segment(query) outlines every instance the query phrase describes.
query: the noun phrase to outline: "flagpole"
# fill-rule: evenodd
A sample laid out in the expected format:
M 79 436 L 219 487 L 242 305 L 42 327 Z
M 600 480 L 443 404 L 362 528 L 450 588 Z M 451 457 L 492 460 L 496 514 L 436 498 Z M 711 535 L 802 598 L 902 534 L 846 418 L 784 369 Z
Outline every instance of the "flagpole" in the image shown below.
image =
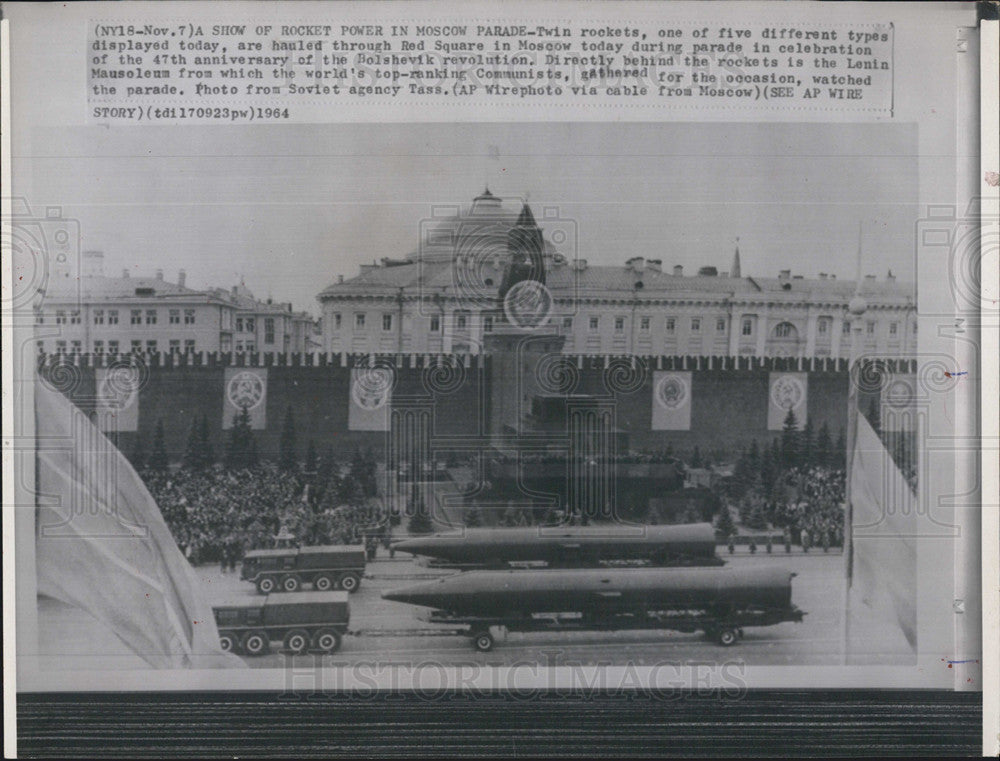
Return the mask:
M 853 568 L 854 552 L 852 531 L 853 527 L 853 505 L 850 492 L 853 460 L 857 436 L 857 417 L 859 413 L 858 385 L 861 369 L 859 365 L 861 343 L 863 339 L 864 326 L 861 319 L 867 310 L 867 301 L 861 296 L 862 278 L 862 225 L 859 220 L 855 292 L 848 305 L 848 310 L 851 320 L 851 343 L 849 351 L 848 376 L 848 412 L 845 461 L 845 501 L 843 539 L 843 551 L 845 575 L 842 632 L 842 665 L 848 665 L 850 630 L 850 596 L 853 580 Z

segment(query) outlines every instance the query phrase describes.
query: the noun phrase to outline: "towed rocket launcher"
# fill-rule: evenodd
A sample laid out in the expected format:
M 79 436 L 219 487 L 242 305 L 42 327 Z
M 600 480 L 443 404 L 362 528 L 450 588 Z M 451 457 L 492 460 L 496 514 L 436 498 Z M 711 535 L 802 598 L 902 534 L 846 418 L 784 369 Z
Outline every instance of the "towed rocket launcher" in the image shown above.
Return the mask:
M 511 563 L 544 563 L 551 567 L 584 567 L 619 562 L 640 562 L 655 566 L 706 566 L 724 564 L 716 554 L 715 533 L 710 523 L 680 525 L 493 528 L 470 528 L 458 533 L 416 537 L 392 543 L 393 549 L 427 557 L 434 565 L 464 568 L 504 567 Z
M 788 621 L 801 621 L 804 613 L 791 603 L 791 580 L 796 574 L 780 568 L 643 568 L 635 569 L 597 569 L 474 571 L 441 578 L 435 581 L 383 593 L 384 599 L 431 608 L 430 621 L 468 624 L 476 648 L 486 651 L 493 647 L 492 627 L 501 626 L 513 631 L 663 629 L 691 632 L 701 630 L 725 646 L 736 644 L 744 626 L 766 626 Z

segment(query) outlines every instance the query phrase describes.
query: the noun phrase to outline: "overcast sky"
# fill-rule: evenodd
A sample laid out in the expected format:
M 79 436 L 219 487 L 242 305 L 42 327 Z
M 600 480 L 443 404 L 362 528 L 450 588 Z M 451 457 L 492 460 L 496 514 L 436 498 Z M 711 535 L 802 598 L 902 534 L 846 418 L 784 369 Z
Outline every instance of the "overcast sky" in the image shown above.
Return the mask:
M 319 314 L 315 295 L 340 274 L 353 277 L 362 261 L 403 255 L 417 247 L 421 222 L 436 204 L 468 203 L 488 183 L 494 194 L 528 197 L 544 229 L 543 209 L 560 216 L 559 226 L 575 229 L 577 254 L 595 264 L 620 264 L 634 254 L 663 259 L 665 268 L 682 263 L 688 272 L 703 264 L 729 270 L 735 239 L 739 235 L 744 275 L 774 276 L 782 268 L 811 277 L 822 271 L 853 278 L 859 223 L 863 231 L 865 271 L 882 277 L 890 267 L 902 279 L 912 279 L 914 227 L 917 217 L 917 129 L 912 124 L 701 124 L 435 124 L 43 129 L 32 135 L 30 152 L 15 155 L 13 169 L 34 208 L 61 204 L 64 214 L 81 220 L 82 248 L 104 250 L 106 273 L 118 275 L 125 266 L 138 276 L 162 267 L 170 280 L 183 267 L 190 287 L 229 286 L 243 279 L 250 290 Z

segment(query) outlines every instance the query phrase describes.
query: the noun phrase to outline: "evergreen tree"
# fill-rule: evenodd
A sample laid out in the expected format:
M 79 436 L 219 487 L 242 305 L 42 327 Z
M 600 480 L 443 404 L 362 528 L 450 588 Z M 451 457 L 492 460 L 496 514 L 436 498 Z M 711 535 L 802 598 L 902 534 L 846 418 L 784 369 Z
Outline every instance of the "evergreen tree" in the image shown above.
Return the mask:
M 800 442 L 800 464 L 806 467 L 811 467 L 817 464 L 815 460 L 815 437 L 812 419 L 807 417 L 806 423 L 804 429 L 801 433 Z
M 339 475 L 339 471 L 337 465 L 334 455 L 334 451 L 332 445 L 327 445 L 324 450 L 323 455 L 318 464 L 317 469 L 317 474 L 319 482 L 323 484 L 327 483 L 334 474 Z
M 237 470 L 251 467 L 256 464 L 257 452 L 247 408 L 243 407 L 240 412 L 235 415 L 226 452 L 226 467 L 231 470 Z
M 285 472 L 294 472 L 297 468 L 298 464 L 295 451 L 296 445 L 296 440 L 293 415 L 291 405 L 287 406 L 280 438 L 279 451 L 279 465 Z
M 844 429 L 841 428 L 832 454 L 831 462 L 832 468 L 844 470 L 846 462 L 846 441 Z
M 720 507 L 716 521 L 716 532 L 723 537 L 728 537 L 736 533 L 736 525 L 733 519 L 728 506 L 724 504 Z
M 250 469 L 256 467 L 259 461 L 256 442 L 251 431 L 249 442 L 247 461 L 247 465 Z
M 138 471 L 143 470 L 146 466 L 146 456 L 143 438 L 137 430 L 131 452 L 128 458 L 134 468 Z
M 202 416 L 199 436 L 202 461 L 203 467 L 207 469 L 212 467 L 215 463 L 215 455 L 213 446 L 211 442 L 208 418 L 207 414 Z
M 772 448 L 768 447 L 764 452 L 763 456 L 761 457 L 760 476 L 761 485 L 764 493 L 770 493 L 777 479 L 777 463 Z
M 814 459 L 817 465 L 824 467 L 829 467 L 833 444 L 832 443 L 828 425 L 825 421 L 820 428 L 816 439 Z
M 800 463 L 801 443 L 800 431 L 798 429 L 798 421 L 792 409 L 789 409 L 783 423 L 781 439 L 781 463 L 784 468 L 788 469 L 796 467 Z
M 203 466 L 203 460 L 201 452 L 200 427 L 200 420 L 196 416 L 192 423 L 191 428 L 187 442 L 183 462 L 185 467 L 192 470 L 200 470 Z
M 307 450 L 305 458 L 305 470 L 307 473 L 314 474 L 317 472 L 317 454 L 314 440 L 310 439 L 307 446 Z
M 169 469 L 169 464 L 168 457 L 165 446 L 165 440 L 162 419 L 158 419 L 155 427 L 152 451 L 148 463 L 149 468 L 155 471 L 164 472 Z
M 424 499 L 418 498 L 410 501 L 410 516 L 408 524 L 408 529 L 410 534 L 426 534 L 433 533 L 434 527 L 423 500 Z
M 699 447 L 696 445 L 694 448 L 691 458 L 690 465 L 691 468 L 701 468 L 703 464 L 701 453 Z

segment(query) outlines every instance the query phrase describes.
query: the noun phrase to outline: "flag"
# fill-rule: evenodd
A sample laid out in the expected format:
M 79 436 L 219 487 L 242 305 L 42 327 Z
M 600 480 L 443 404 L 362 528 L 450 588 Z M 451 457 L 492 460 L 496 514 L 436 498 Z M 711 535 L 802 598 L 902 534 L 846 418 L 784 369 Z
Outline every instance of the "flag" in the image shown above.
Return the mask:
M 916 649 L 916 497 L 865 416 L 852 409 L 855 419 L 855 435 L 850 454 L 850 476 L 848 496 L 851 502 L 851 530 L 853 552 L 849 558 L 848 582 L 853 586 L 850 599 L 854 614 L 887 615 L 897 623 L 911 648 Z
M 691 430 L 691 372 L 654 371 L 653 385 L 652 422 L 651 426 L 653 430 Z
M 240 368 L 226 367 L 224 381 L 223 429 L 231 429 L 235 418 L 245 408 L 249 414 L 251 430 L 262 430 L 266 428 L 267 368 Z
M 797 421 L 798 430 L 805 428 L 807 416 L 807 394 L 808 374 L 803 372 L 788 373 L 782 372 L 771 372 L 769 378 L 768 425 L 768 430 L 775 431 L 782 429 L 789 410 L 793 412 Z
M 138 430 L 139 407 L 139 390 L 141 383 L 141 374 L 138 367 L 124 364 L 116 364 L 108 368 L 96 368 L 96 420 L 98 428 L 103 432 L 134 432 Z
M 42 384 L 35 384 L 37 509 L 36 514 L 36 568 L 38 592 L 83 610 L 115 634 L 133 652 L 154 668 L 197 668 L 242 667 L 240 659 L 221 650 L 212 609 L 199 595 L 196 573 L 179 550 L 151 494 L 125 458 L 68 398 Z
M 390 404 L 395 377 L 394 369 L 388 365 L 377 365 L 367 368 L 352 368 L 351 375 L 348 430 L 365 431 L 388 431 L 390 424 Z

